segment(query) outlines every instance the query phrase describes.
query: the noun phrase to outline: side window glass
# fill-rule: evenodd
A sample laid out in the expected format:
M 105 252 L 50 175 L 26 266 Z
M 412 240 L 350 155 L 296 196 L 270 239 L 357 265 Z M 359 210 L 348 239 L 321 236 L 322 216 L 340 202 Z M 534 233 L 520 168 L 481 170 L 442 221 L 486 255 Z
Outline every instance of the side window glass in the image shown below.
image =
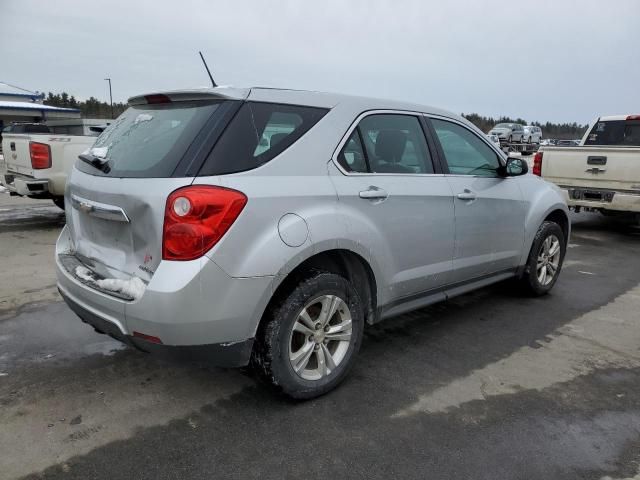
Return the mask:
M 468 129 L 457 124 L 443 120 L 431 119 L 434 129 L 439 140 L 451 174 L 474 175 L 495 177 L 500 163 L 498 156 L 491 148 Z
M 388 114 L 373 114 L 362 119 L 358 127 L 362 139 L 365 157 L 372 173 L 385 173 L 424 174 L 434 173 L 433 165 L 422 127 L 417 117 L 408 115 Z
M 199 175 L 203 176 L 218 175 L 251 170 L 270 161 L 296 142 L 326 114 L 328 110 L 304 106 L 257 102 L 244 102 L 214 147 Z
M 281 141 L 287 137 L 299 127 L 303 122 L 302 117 L 296 113 L 285 113 L 276 111 L 271 113 L 267 121 L 257 146 L 254 151 L 253 156 L 256 157 L 276 146 Z
M 369 171 L 366 163 L 366 159 L 363 147 L 361 142 L 358 129 L 356 128 L 353 132 L 344 146 L 338 157 L 338 162 L 346 172 L 366 173 Z

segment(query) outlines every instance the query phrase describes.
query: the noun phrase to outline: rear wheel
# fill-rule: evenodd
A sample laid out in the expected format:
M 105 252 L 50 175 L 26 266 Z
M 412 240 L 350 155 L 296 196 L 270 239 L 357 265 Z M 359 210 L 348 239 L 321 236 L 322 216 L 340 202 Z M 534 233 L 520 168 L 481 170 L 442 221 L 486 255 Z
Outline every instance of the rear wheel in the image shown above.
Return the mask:
M 63 210 L 65 209 L 65 206 L 64 197 L 54 197 L 52 200 L 55 205 Z
M 333 389 L 344 379 L 351 367 L 361 343 L 364 324 L 364 315 L 361 301 L 353 285 L 343 277 L 332 273 L 315 271 L 302 280 L 267 311 L 258 332 L 251 364 L 254 370 L 271 385 L 290 397 L 298 399 L 310 399 L 321 395 Z
M 530 295 L 539 296 L 546 294 L 552 289 L 556 282 L 560 272 L 566 251 L 566 245 L 563 232 L 559 225 L 554 222 L 548 221 L 543 222 L 535 236 L 524 273 L 521 280 L 524 288 Z

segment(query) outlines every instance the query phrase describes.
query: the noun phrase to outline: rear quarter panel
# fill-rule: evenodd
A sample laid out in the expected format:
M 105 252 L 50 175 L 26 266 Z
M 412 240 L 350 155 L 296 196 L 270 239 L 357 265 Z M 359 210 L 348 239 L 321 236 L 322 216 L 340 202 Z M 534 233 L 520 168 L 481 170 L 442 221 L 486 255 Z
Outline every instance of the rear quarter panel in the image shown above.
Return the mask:
M 350 250 L 364 258 L 369 263 L 378 281 L 380 272 L 371 245 L 375 244 L 375 239 L 362 235 L 359 240 L 351 236 L 354 226 L 338 202 L 338 197 L 327 170 L 332 155 L 344 133 L 360 111 L 356 109 L 341 109 L 337 106 L 297 142 L 280 155 L 266 164 L 248 172 L 214 177 L 197 177 L 194 184 L 218 185 L 239 190 L 247 195 L 248 201 L 244 210 L 222 240 L 207 255 L 229 275 L 235 277 L 274 276 L 273 291 L 287 274 L 308 258 L 323 251 L 338 249 Z M 297 246 L 286 245 L 277 229 L 282 216 L 291 213 L 297 215 L 303 220 L 307 233 L 303 243 Z

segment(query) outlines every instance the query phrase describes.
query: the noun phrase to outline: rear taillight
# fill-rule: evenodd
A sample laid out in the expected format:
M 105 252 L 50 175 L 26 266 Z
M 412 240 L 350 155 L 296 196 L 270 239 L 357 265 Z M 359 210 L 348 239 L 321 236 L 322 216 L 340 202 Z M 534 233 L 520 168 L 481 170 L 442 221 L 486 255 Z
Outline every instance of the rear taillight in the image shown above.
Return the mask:
M 51 168 L 51 155 L 50 146 L 46 144 L 35 142 L 30 142 L 29 147 L 32 169 L 44 169 Z
M 534 175 L 541 176 L 542 170 L 543 152 L 539 151 L 535 153 L 533 161 L 533 167 L 532 172 Z
M 247 197 L 241 192 L 221 187 L 209 186 L 188 186 L 177 190 L 170 194 L 166 202 L 163 232 L 163 260 L 192 260 L 200 257 L 212 248 L 228 230 L 240 214 L 247 202 Z

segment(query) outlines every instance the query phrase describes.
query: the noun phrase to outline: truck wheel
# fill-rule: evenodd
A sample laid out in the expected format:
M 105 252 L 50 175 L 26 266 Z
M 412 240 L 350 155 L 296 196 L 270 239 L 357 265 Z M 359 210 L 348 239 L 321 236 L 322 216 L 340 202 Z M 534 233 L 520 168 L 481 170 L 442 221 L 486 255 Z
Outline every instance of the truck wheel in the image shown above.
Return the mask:
M 547 294 L 554 286 L 560 273 L 566 250 L 566 245 L 563 231 L 557 223 L 545 220 L 539 228 L 534 239 L 523 275 L 521 279 L 522 285 L 527 293 L 534 296 L 539 296 Z
M 58 207 L 63 210 L 65 210 L 65 206 L 64 197 L 57 197 L 53 198 L 53 203 Z
M 311 399 L 327 393 L 338 385 L 348 374 L 361 344 L 364 324 L 364 315 L 362 303 L 353 285 L 342 276 L 322 271 L 314 271 L 295 285 L 291 290 L 268 309 L 258 331 L 251 361 L 251 369 L 277 390 L 294 399 Z

